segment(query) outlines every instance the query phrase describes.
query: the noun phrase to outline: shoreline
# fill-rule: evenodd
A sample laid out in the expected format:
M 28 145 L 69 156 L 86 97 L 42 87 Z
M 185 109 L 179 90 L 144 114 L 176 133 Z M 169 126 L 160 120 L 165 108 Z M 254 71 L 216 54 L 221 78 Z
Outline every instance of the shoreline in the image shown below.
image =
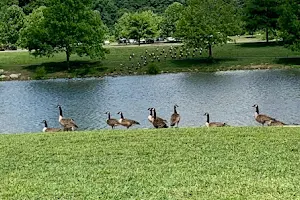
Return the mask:
M 94 75 L 77 76 L 76 78 L 75 76 L 71 77 L 69 72 L 69 76 L 54 77 L 48 76 L 50 77 L 44 77 L 40 79 L 35 79 L 31 77 L 24 77 L 20 72 L 20 78 L 9 78 L 9 76 L 7 76 L 7 78 L 0 79 L 0 82 L 11 81 L 29 81 L 46 80 L 67 79 L 87 79 L 91 78 L 92 79 L 110 77 L 114 77 L 135 76 L 141 76 L 145 75 L 148 76 L 152 76 L 164 74 L 168 74 L 189 73 L 208 73 L 223 72 L 238 71 L 242 71 L 263 70 L 282 70 L 295 69 L 299 69 L 294 67 L 285 65 L 276 65 L 276 66 L 268 64 L 260 64 L 262 65 L 239 66 L 225 67 L 221 69 L 211 70 L 212 71 L 202 70 L 197 68 L 185 70 L 169 72 L 170 71 L 161 71 L 160 73 L 156 74 L 149 74 L 145 72 L 141 73 L 115 73 L 100 75 L 92 76 Z M 13 75 L 16 73 L 12 74 Z

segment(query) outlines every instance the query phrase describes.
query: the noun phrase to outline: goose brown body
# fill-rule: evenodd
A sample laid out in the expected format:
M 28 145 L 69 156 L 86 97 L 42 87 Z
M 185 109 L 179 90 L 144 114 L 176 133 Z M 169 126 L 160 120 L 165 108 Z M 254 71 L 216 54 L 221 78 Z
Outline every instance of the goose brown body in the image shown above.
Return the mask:
M 226 126 L 226 123 L 220 122 L 210 122 L 209 115 L 209 113 L 206 113 L 203 115 L 207 116 L 207 120 L 205 124 L 207 127 L 222 127 Z
M 59 128 L 49 128 L 46 120 L 44 120 L 41 122 L 45 124 L 44 125 L 43 132 L 58 132 L 63 130 Z
M 267 122 L 267 125 L 270 126 L 281 126 L 288 125 L 280 121 L 276 120 L 271 120 Z
M 176 107 L 178 107 L 178 105 L 174 105 L 174 112 L 171 116 L 170 122 L 170 126 L 174 126 L 177 125 L 177 128 L 180 121 L 180 114 L 177 113 Z
M 267 115 L 261 114 L 259 113 L 259 109 L 257 104 L 256 104 L 251 107 L 255 107 L 256 109 L 255 116 L 255 120 L 259 123 L 263 125 L 268 122 L 274 120 L 272 121 L 277 121 L 276 119 L 271 117 Z
M 155 108 L 149 108 L 147 109 L 151 112 L 150 113 L 148 117 L 149 122 L 152 123 L 153 123 L 154 119 L 153 110 Z M 163 119 L 159 117 L 156 117 L 156 119 L 165 122 L 163 123 L 168 123 L 167 120 Z
M 120 125 L 120 124 L 117 119 L 111 118 L 110 113 L 111 112 L 108 112 L 104 113 L 108 115 L 108 119 L 106 121 L 107 124 L 112 127 L 112 129 L 116 126 Z
M 79 128 L 78 127 L 73 119 L 69 118 L 63 118 L 62 109 L 60 105 L 56 106 L 59 108 L 59 122 L 64 128 L 64 130 L 75 130 L 75 128 Z
M 152 123 L 155 128 L 168 128 L 167 123 L 166 125 L 166 120 L 163 119 L 156 116 L 156 112 L 155 108 L 151 109 L 153 110 L 153 115 L 154 119 Z
M 121 117 L 119 121 L 118 122 L 123 126 L 127 127 L 127 129 L 133 125 L 140 125 L 140 123 L 134 120 L 124 118 L 123 113 L 121 112 L 116 113 L 119 114 L 120 114 Z

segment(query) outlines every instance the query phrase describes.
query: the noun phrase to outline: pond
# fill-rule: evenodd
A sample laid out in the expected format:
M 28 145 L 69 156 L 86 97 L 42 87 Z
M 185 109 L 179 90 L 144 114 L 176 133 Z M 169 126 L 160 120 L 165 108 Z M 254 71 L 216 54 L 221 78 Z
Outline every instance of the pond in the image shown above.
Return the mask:
M 152 76 L 136 76 L 110 77 L 90 79 L 69 79 L 34 81 L 18 81 L 0 82 L 0 133 L 16 133 L 41 132 L 43 127 L 42 120 L 47 120 L 49 127 L 60 127 L 58 120 L 58 111 L 57 104 L 62 105 L 64 117 L 69 117 L 74 119 L 81 130 L 111 129 L 106 124 L 106 111 L 110 111 L 113 118 L 119 118 L 117 112 L 122 111 L 125 118 L 133 119 L 139 121 L 140 125 L 131 128 L 153 128 L 147 119 L 149 107 L 155 107 L 159 116 L 169 120 L 172 113 L 174 104 L 180 105 L 177 110 L 181 115 L 180 127 L 197 127 L 205 125 L 206 117 L 202 115 L 206 112 L 210 113 L 211 121 L 221 121 L 233 126 L 260 126 L 254 119 L 254 109 L 251 105 L 258 104 L 260 108 L 260 112 L 271 116 L 288 123 L 300 123 L 300 114 L 298 109 L 300 105 L 300 70 L 256 70 L 252 71 L 234 71 L 210 73 L 190 73 L 164 74 Z M 125 127 L 117 127 L 120 129 Z

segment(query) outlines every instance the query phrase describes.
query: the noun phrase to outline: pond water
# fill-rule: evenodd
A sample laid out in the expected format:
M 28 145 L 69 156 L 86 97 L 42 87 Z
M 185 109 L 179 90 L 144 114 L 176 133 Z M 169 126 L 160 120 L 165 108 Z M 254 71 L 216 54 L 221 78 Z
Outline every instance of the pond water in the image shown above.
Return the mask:
M 58 120 L 58 112 L 57 103 L 62 105 L 64 117 L 69 117 L 75 120 L 81 130 L 110 129 L 106 124 L 106 111 L 110 111 L 113 118 L 119 118 L 117 112 L 122 111 L 125 118 L 133 119 L 139 121 L 141 125 L 131 128 L 153 128 L 147 119 L 149 107 L 156 107 L 157 115 L 168 120 L 173 112 L 173 104 L 179 104 L 178 111 L 181 115 L 180 127 L 197 127 L 205 125 L 206 117 L 202 115 L 206 112 L 210 113 L 211 121 L 222 121 L 234 126 L 259 126 L 253 118 L 255 109 L 251 106 L 257 103 L 260 107 L 260 112 L 274 117 L 287 123 L 300 123 L 300 114 L 298 109 L 300 105 L 300 70 L 255 70 L 253 71 L 236 71 L 209 73 L 191 73 L 165 74 L 153 76 L 132 76 L 69 80 L 21 81 L 0 82 L 0 133 L 16 133 L 39 132 L 43 129 L 42 120 L 47 120 L 49 127 L 60 127 Z

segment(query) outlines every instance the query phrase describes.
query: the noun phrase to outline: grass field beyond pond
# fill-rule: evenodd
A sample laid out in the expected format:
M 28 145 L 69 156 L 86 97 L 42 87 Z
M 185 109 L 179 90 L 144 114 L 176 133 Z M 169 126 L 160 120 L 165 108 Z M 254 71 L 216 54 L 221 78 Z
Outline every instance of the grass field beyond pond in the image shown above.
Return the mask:
M 108 130 L 89 132 L 73 132 L 46 134 L 0 135 L 0 199 L 296 199 L 300 198 L 300 168 L 299 164 L 300 156 L 300 136 L 298 128 L 227 127 L 214 129 L 200 128 L 186 128 L 159 130 Z
M 115 75 L 119 75 L 142 74 L 149 73 L 149 65 L 154 65 L 158 72 L 165 72 L 169 73 L 198 71 L 205 72 L 212 72 L 222 70 L 254 69 L 271 68 L 299 67 L 300 61 L 299 52 L 293 52 L 276 42 L 272 42 L 268 44 L 261 42 L 256 43 L 248 43 L 228 44 L 221 46 L 217 46 L 213 48 L 213 55 L 214 59 L 208 59 L 207 51 L 203 50 L 201 56 L 198 50 L 193 58 L 193 48 L 183 52 L 183 57 L 179 59 L 180 49 L 181 47 L 177 45 L 176 55 L 176 59 L 172 59 L 169 52 L 170 46 L 165 45 L 155 46 L 138 46 L 106 47 L 110 52 L 103 61 L 91 60 L 86 57 L 79 57 L 75 55 L 71 55 L 71 70 L 67 71 L 67 66 L 65 62 L 65 53 L 56 54 L 52 57 L 35 58 L 27 52 L 0 52 L 0 68 L 11 73 L 22 73 L 25 80 L 28 76 L 34 78 L 84 77 L 94 76 Z M 147 65 L 143 66 L 144 60 L 140 57 L 146 55 L 147 49 Z M 149 56 L 150 53 L 155 53 L 156 58 L 158 55 L 160 61 Z M 134 53 L 135 56 L 130 60 L 129 56 Z M 165 49 L 165 53 L 159 54 Z M 167 53 L 167 59 L 163 58 Z M 186 57 L 187 52 L 191 53 Z

